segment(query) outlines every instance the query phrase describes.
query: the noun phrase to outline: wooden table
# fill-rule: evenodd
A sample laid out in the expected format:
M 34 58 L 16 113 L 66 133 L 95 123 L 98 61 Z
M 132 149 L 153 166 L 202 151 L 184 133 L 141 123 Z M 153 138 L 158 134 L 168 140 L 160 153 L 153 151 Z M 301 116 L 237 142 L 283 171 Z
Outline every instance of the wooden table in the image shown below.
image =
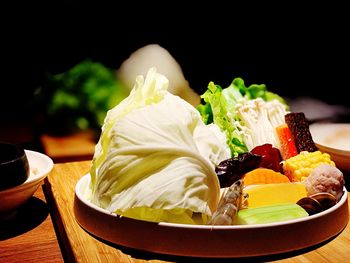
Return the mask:
M 109 244 L 92 236 L 81 228 L 76 222 L 73 211 L 74 189 L 76 182 L 84 175 L 89 172 L 91 161 L 74 162 L 55 164 L 53 171 L 48 177 L 43 188 L 46 190 L 48 203 L 53 217 L 49 215 L 39 223 L 33 226 L 28 232 L 18 233 L 13 237 L 0 241 L 0 262 L 28 262 L 40 260 L 43 262 L 62 262 L 62 257 L 68 262 L 162 262 L 166 261 L 221 262 L 217 260 L 211 260 L 168 257 L 150 253 L 140 253 L 136 251 L 126 250 Z M 274 260 L 277 262 L 346 262 L 350 254 L 350 225 L 349 223 L 342 233 L 334 239 L 319 247 L 296 254 L 291 253 L 263 259 L 261 260 Z M 44 207 L 46 199 L 42 199 L 41 189 L 36 194 Z M 57 241 L 55 235 L 51 218 L 57 227 Z M 62 254 L 59 253 L 58 240 L 62 245 Z
M 96 140 L 95 134 L 91 131 L 85 131 L 64 135 L 66 136 L 57 136 L 46 134 L 41 134 L 40 139 L 44 151 L 48 156 L 52 158 L 55 163 L 60 163 L 77 161 L 88 160 L 92 159 L 95 150 Z
M 0 262 L 8 263 L 15 262 L 64 262 L 50 213 L 50 210 L 43 191 L 43 187 L 39 187 L 32 198 L 22 207 L 20 208 L 15 217 L 8 221 L 0 222 Z

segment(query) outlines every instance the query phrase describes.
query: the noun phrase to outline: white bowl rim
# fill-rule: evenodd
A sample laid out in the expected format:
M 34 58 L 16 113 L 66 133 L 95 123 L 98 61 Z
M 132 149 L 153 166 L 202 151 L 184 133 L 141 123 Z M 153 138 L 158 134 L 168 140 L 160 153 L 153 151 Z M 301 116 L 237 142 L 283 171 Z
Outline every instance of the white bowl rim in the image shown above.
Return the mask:
M 341 127 L 343 126 L 350 127 L 350 123 L 338 123 L 320 122 L 316 122 L 310 125 L 310 130 L 312 134 L 313 139 L 317 147 L 322 148 L 330 152 L 335 152 L 333 153 L 340 154 L 350 156 L 350 150 L 346 150 L 338 148 L 335 148 L 331 146 L 327 145 L 322 142 L 321 143 L 315 135 L 316 130 L 320 128 L 333 127 Z
M 349 156 L 350 158 L 350 151 L 345 150 L 332 147 L 328 146 L 325 145 L 317 142 L 315 142 L 316 146 L 321 150 L 340 155 Z
M 6 194 L 14 192 L 16 192 L 20 189 L 24 188 L 29 187 L 34 184 L 38 183 L 44 179 L 50 173 L 53 168 L 54 164 L 53 160 L 48 156 L 42 153 L 36 151 L 30 150 L 25 149 L 25 153 L 26 153 L 30 168 L 30 169 L 37 168 L 35 167 L 31 167 L 32 160 L 35 159 L 43 161 L 46 165 L 41 169 L 40 169 L 38 173 L 34 174 L 35 173 L 31 172 L 27 180 L 23 183 L 14 187 L 0 191 L 1 194 Z

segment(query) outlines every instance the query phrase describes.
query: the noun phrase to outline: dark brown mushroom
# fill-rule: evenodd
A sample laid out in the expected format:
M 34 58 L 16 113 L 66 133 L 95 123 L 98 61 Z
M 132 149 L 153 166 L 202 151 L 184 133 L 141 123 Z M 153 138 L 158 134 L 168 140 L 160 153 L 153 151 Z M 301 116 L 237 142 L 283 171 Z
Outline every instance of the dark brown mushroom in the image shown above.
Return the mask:
M 308 197 L 303 197 L 305 198 L 302 198 L 296 203 L 300 206 L 305 209 L 308 214 L 311 215 L 321 212 L 322 210 L 321 204 L 316 200 L 312 198 Z
M 297 203 L 299 205 L 305 209 L 309 215 L 312 215 L 323 211 L 333 206 L 337 203 L 337 200 L 335 196 L 329 193 L 325 192 L 320 192 L 300 199 Z
M 318 201 L 321 204 L 322 210 L 325 210 L 333 206 L 337 203 L 337 200 L 335 196 L 329 193 L 325 192 L 320 192 L 322 193 L 317 193 L 309 196 L 309 197 L 314 199 Z

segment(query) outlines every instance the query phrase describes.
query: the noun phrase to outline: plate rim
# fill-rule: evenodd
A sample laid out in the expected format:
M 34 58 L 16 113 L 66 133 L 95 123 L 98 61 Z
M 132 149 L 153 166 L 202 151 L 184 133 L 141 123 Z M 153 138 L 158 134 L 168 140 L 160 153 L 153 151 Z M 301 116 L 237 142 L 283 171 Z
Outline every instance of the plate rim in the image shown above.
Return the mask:
M 11 188 L 0 191 L 1 194 L 8 194 L 13 192 L 17 192 L 20 189 L 28 188 L 31 187 L 46 178 L 53 168 L 54 167 L 54 163 L 52 159 L 48 156 L 40 152 L 25 149 L 25 151 L 28 161 L 29 165 L 29 169 L 34 168 L 32 167 L 31 167 L 35 158 L 40 158 L 40 160 L 44 161 L 46 165 L 44 166 L 42 170 L 40 170 L 39 174 L 35 175 L 31 171 L 29 176 L 26 181 L 21 184 Z
M 311 247 L 326 243 L 341 233 L 349 222 L 348 194 L 346 190 L 340 201 L 333 207 L 320 213 L 325 216 L 310 216 L 304 221 L 289 220 L 287 224 L 272 225 L 268 224 L 260 224 L 259 228 L 248 226 L 210 226 L 151 222 L 120 216 L 103 209 L 93 209 L 91 205 L 81 200 L 75 192 L 73 209 L 76 221 L 81 228 L 99 240 L 105 241 L 109 244 L 123 247 L 161 255 L 204 258 L 247 258 L 280 255 L 294 251 L 301 251 Z M 88 177 L 89 173 L 81 177 L 76 185 L 75 189 Z M 328 226 L 332 216 L 336 216 L 340 219 Z M 297 238 L 301 235 L 304 235 L 306 230 L 310 238 Z M 249 245 L 251 241 L 256 244 L 257 240 L 263 242 L 258 245 Z M 318 227 L 324 227 L 327 223 L 327 228 L 320 232 Z M 312 224 L 317 224 L 318 228 L 311 228 Z M 238 239 L 231 238 L 233 233 Z M 267 237 L 270 242 L 265 242 Z
M 148 222 L 157 224 L 161 226 L 173 227 L 186 228 L 194 228 L 210 230 L 215 229 L 228 229 L 228 230 L 256 228 L 274 227 L 278 226 L 287 225 L 294 223 L 309 221 L 319 217 L 321 217 L 332 212 L 340 207 L 344 203 L 348 200 L 348 192 L 345 186 L 343 187 L 344 192 L 341 198 L 336 205 L 333 206 L 326 210 L 316 214 L 302 218 L 295 219 L 284 221 L 269 223 L 258 224 L 242 225 L 232 225 L 228 226 L 224 225 L 203 225 L 189 224 L 185 224 L 166 222 L 156 222 L 130 218 L 129 219 L 140 221 Z M 89 179 L 90 173 L 87 173 L 80 178 L 76 185 L 75 190 L 75 194 L 77 194 L 79 199 L 87 205 L 94 209 L 95 209 L 107 215 L 118 217 L 125 217 L 112 212 L 102 208 L 83 198 L 77 190 L 84 181 Z M 86 182 L 90 184 L 90 181 Z

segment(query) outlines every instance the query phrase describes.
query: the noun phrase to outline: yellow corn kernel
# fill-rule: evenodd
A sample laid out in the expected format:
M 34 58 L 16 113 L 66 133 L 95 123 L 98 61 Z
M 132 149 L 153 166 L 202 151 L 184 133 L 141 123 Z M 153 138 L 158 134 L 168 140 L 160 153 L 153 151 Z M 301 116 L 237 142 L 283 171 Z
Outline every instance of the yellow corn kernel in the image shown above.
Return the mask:
M 319 150 L 314 152 L 302 152 L 297 155 L 286 160 L 283 164 L 283 169 L 284 173 L 291 181 L 295 182 L 300 181 L 308 176 L 312 171 L 315 167 L 323 163 L 329 164 L 335 167 L 335 163 L 331 159 L 329 154 L 320 152 Z

